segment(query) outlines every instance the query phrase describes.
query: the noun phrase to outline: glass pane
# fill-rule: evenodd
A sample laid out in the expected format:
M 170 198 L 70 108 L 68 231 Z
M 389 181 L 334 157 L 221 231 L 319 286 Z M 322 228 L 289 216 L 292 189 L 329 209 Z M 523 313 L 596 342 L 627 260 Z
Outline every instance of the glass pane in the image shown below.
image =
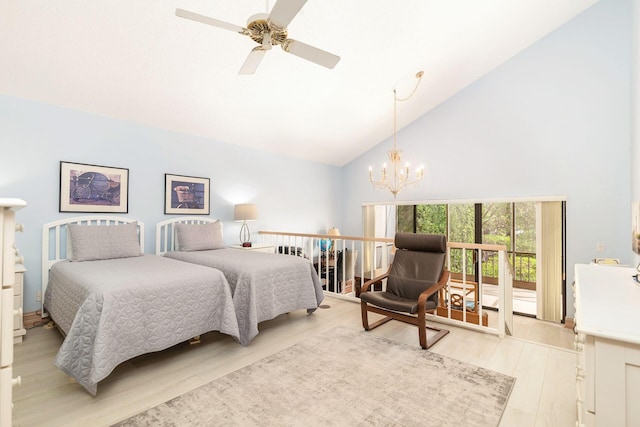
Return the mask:
M 488 278 L 492 278 L 497 279 L 499 274 L 499 257 L 498 252 L 492 251 L 483 251 L 482 254 L 483 257 L 482 262 L 482 275 L 485 279 Z M 495 283 L 494 281 L 490 283 Z
M 474 204 L 453 204 L 449 206 L 449 242 L 475 243 L 475 208 Z M 462 273 L 462 249 L 453 249 L 450 251 L 451 259 L 451 269 L 452 273 Z M 474 270 L 474 251 L 468 250 L 466 253 L 466 271 L 468 280 L 473 280 L 472 277 Z
M 532 283 L 536 283 L 536 202 L 521 202 L 515 204 L 515 237 L 516 259 L 514 264 L 515 272 L 515 279 L 519 281 Z
M 407 232 L 412 233 L 414 229 L 413 222 L 413 205 L 398 205 L 397 208 L 397 232 Z
M 535 253 L 536 247 L 536 215 L 535 202 L 521 202 L 519 203 L 515 203 L 515 223 L 516 251 L 521 252 Z
M 451 266 L 450 271 L 453 273 L 462 273 L 463 264 L 462 261 L 462 256 L 463 250 L 458 248 L 451 248 L 450 250 Z M 466 255 L 465 268 L 467 276 L 467 280 L 474 280 L 475 275 L 474 270 L 474 258 L 477 251 L 468 249 L 469 250 L 464 251 Z M 457 274 L 453 278 L 460 278 Z
M 524 282 L 535 283 L 536 281 L 536 257 L 535 253 L 516 253 L 515 270 L 515 280 Z
M 482 224 L 482 243 L 489 244 L 505 245 L 508 251 L 512 251 L 512 242 L 511 238 L 512 230 L 512 203 L 484 203 L 482 206 L 483 211 Z
M 453 204 L 449 206 L 449 241 L 453 242 L 468 243 L 475 243 L 474 238 L 475 219 L 474 204 Z
M 417 211 L 417 233 L 434 234 L 446 234 L 447 230 L 447 214 L 446 205 L 419 205 L 416 207 Z

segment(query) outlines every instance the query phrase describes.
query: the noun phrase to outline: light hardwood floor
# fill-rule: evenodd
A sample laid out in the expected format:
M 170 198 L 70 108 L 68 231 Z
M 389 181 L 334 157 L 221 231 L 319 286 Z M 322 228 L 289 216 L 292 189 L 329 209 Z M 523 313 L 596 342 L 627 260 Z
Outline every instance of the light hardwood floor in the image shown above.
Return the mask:
M 149 408 L 292 345 L 312 335 L 327 333 L 337 324 L 362 331 L 359 305 L 343 300 L 327 297 L 324 302 L 332 306 L 310 315 L 300 310 L 260 324 L 260 333 L 248 347 L 242 347 L 229 337 L 218 333 L 207 333 L 198 345 L 181 344 L 161 352 L 138 357 L 117 367 L 112 374 L 99 384 L 97 397 L 93 397 L 53 365 L 53 359 L 62 340 L 58 330 L 39 327 L 29 330 L 23 343 L 15 346 L 15 375 L 22 376 L 22 385 L 14 389 L 14 426 L 106 426 Z M 502 339 L 495 336 L 446 326 L 452 332 L 429 350 L 516 377 L 517 381 L 502 419 L 501 426 L 574 426 L 576 419 L 575 352 L 555 346 L 572 341 L 573 333 L 562 326 L 517 317 L 515 331 L 524 338 L 509 337 Z M 419 346 L 416 327 L 398 322 L 391 322 L 371 332 L 413 346 Z

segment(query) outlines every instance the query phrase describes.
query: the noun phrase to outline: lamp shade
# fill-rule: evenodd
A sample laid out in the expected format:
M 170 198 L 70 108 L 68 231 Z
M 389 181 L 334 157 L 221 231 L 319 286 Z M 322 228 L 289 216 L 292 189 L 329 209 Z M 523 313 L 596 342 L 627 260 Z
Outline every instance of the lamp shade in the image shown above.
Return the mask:
M 234 206 L 234 221 L 253 221 L 258 219 L 257 211 L 257 206 L 254 204 L 239 204 Z
M 340 232 L 338 228 L 332 227 L 332 228 L 328 230 L 327 234 L 333 236 L 340 236 Z

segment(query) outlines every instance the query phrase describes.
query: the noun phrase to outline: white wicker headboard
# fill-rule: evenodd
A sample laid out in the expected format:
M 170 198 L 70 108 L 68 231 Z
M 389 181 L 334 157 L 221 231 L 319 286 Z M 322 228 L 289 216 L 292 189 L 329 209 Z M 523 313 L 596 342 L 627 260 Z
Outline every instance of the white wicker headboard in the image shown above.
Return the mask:
M 68 218 L 44 224 L 42 230 L 42 283 L 41 287 L 42 311 L 42 317 L 48 316 L 44 311 L 44 297 L 48 283 L 49 277 L 49 271 L 53 264 L 66 259 L 71 255 L 71 248 L 70 243 L 67 237 L 67 224 L 101 225 L 105 226 L 123 224 L 135 222 L 135 219 L 121 217 L 92 215 L 78 217 Z M 138 230 L 141 252 L 144 252 L 144 224 L 138 221 Z
M 179 217 L 166 220 L 161 222 L 156 225 L 156 255 L 163 255 L 169 251 L 179 250 L 179 245 L 176 236 L 174 224 L 178 223 L 189 224 L 200 224 L 213 223 L 219 220 L 205 217 Z

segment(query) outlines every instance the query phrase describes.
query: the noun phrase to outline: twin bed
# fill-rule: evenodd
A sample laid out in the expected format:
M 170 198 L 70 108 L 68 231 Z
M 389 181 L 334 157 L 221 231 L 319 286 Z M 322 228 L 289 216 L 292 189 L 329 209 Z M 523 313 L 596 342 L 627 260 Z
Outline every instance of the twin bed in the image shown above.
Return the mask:
M 299 309 L 307 309 L 310 313 L 317 308 L 324 297 L 321 283 L 310 261 L 301 257 L 225 248 L 222 239 L 222 225 L 220 221 L 203 218 L 196 220 L 188 218 L 177 218 L 158 223 L 156 230 L 156 254 L 189 263 L 215 268 L 223 272 L 231 289 L 238 322 L 240 336 L 239 343 L 246 346 L 258 333 L 258 323 L 272 319 L 278 315 Z
M 118 364 L 142 354 L 161 350 L 210 331 L 217 331 L 231 336 L 246 346 L 258 333 L 258 323 L 297 309 L 316 310 L 323 298 L 321 284 L 309 260 L 299 257 L 226 249 L 222 243 L 222 223 L 207 219 L 176 218 L 157 225 L 157 255 L 144 254 L 144 226 L 127 218 L 93 216 L 67 219 L 43 225 L 43 312 L 49 315 L 66 337 L 55 359 L 55 364 L 92 394 L 96 394 L 98 382 L 107 377 Z

